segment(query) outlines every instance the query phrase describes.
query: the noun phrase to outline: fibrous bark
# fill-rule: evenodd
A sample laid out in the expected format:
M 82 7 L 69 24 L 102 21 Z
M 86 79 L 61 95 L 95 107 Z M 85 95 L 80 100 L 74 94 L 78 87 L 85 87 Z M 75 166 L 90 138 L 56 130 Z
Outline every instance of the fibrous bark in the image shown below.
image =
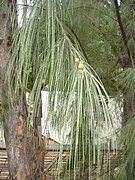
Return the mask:
M 13 40 L 13 33 L 14 29 L 12 28 L 17 28 L 16 15 L 16 0 L 9 0 L 7 1 L 3 1 L 0 17 L 1 22 L 0 25 L 0 101 L 2 105 L 2 117 L 4 129 L 6 143 L 6 147 L 8 156 L 9 171 L 10 175 L 10 179 L 24 180 L 35 179 L 44 179 L 43 171 L 44 169 L 44 152 L 45 154 L 44 145 L 44 139 L 38 136 L 34 129 L 27 129 L 27 118 L 26 105 L 26 101 L 20 103 L 20 99 L 11 94 L 12 98 L 13 105 L 9 106 L 8 88 L 8 75 L 7 71 L 9 62 L 10 64 L 11 47 Z

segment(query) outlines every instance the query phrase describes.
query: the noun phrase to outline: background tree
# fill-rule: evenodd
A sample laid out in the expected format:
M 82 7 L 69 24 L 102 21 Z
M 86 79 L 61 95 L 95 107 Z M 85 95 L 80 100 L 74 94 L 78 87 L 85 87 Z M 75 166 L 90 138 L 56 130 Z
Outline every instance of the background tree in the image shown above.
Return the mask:
M 123 71 L 121 75 L 121 80 L 122 84 L 121 88 L 124 95 L 124 118 L 122 134 L 122 140 L 124 141 L 125 145 L 125 150 L 126 154 L 123 166 L 122 165 L 121 171 L 119 177 L 119 179 L 134 179 L 135 177 L 135 161 L 133 149 L 134 149 L 134 113 L 135 107 L 134 109 L 135 104 L 134 83 L 134 59 L 135 61 L 134 52 L 134 42 L 135 44 L 134 37 L 134 20 L 135 11 L 134 7 L 135 5 L 134 1 L 130 0 L 132 1 L 122 1 L 121 6 L 119 11 L 118 6 L 118 5 L 116 1 L 115 0 L 115 5 L 117 13 L 117 17 L 119 22 L 120 30 L 122 35 L 124 47 L 122 50 L 122 54 L 125 56 L 122 56 Z

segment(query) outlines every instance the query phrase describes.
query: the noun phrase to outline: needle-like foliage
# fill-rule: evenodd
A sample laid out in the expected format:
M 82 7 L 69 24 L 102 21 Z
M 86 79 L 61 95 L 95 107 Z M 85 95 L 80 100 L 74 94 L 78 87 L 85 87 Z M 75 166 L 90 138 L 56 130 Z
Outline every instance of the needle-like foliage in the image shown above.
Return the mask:
M 32 117 L 30 120 L 31 122 L 38 112 L 40 105 L 40 93 L 45 83 L 48 87 L 49 95 L 49 111 L 48 120 L 60 133 L 61 141 L 64 145 L 64 133 L 61 129 L 67 130 L 67 123 L 70 123 L 70 131 L 68 141 L 70 145 L 69 152 L 69 158 L 66 165 L 65 178 L 70 179 L 73 171 L 73 175 L 74 179 L 81 178 L 86 173 L 88 179 L 91 179 L 93 174 L 92 169 L 93 164 L 98 167 L 97 170 L 97 177 L 99 175 L 102 162 L 101 160 L 101 156 L 106 149 L 109 158 L 109 153 L 111 149 L 110 144 L 114 146 L 114 135 L 115 133 L 113 129 L 112 122 L 107 103 L 109 98 L 103 85 L 100 79 L 91 66 L 87 62 L 87 60 L 81 48 L 80 43 L 70 27 L 67 23 L 66 18 L 70 19 L 70 13 L 72 13 L 73 7 L 73 1 L 43 0 L 33 0 L 29 5 L 28 16 L 24 16 L 25 20 L 20 28 L 15 32 L 14 36 L 11 61 L 10 61 L 8 69 L 9 87 L 9 96 L 12 97 L 11 102 L 12 107 L 14 104 L 16 99 L 28 91 L 30 91 L 34 109 Z M 109 136 L 106 143 L 106 146 L 102 145 L 100 132 L 103 126 L 108 130 Z M 62 164 L 62 160 L 63 144 L 61 146 L 56 177 L 60 179 Z M 78 175 L 79 163 L 82 162 L 82 169 Z M 107 169 L 110 165 L 110 162 L 108 159 L 106 166 Z M 54 105 L 57 103 L 57 107 Z

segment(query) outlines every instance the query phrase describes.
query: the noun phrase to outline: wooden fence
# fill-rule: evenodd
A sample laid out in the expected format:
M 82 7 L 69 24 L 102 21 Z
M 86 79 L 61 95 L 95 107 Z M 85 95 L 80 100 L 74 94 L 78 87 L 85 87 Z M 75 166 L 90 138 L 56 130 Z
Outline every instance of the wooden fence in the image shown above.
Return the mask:
M 46 176 L 45 180 L 49 180 L 54 179 L 56 172 L 57 162 L 58 164 L 59 151 L 54 151 L 51 150 L 47 151 L 47 152 L 45 156 L 44 165 L 44 172 Z M 8 162 L 8 158 L 7 156 L 6 149 L 3 148 L 3 150 L 1 147 L 0 152 L 0 180 L 9 180 Z M 62 158 L 63 162 L 63 166 L 65 164 L 68 156 L 68 154 L 65 150 L 65 152 L 63 152 Z

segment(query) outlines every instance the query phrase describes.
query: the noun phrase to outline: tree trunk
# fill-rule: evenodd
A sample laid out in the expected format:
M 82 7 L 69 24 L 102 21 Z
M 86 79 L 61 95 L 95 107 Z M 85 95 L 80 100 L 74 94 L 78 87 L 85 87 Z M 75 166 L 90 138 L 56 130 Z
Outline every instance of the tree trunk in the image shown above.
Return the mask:
M 8 157 L 10 179 L 24 180 L 35 179 L 44 179 L 43 173 L 44 169 L 44 152 L 45 154 L 44 145 L 44 139 L 37 136 L 34 129 L 27 129 L 27 114 L 25 108 L 26 102 L 20 105 L 19 100 L 15 99 L 15 105 L 10 108 L 8 104 L 7 85 L 7 81 L 8 77 L 7 72 L 7 67 L 10 59 L 10 55 L 9 51 L 11 47 L 12 42 L 13 24 L 15 24 L 16 19 L 14 19 L 16 11 L 16 0 L 9 0 L 7 1 L 3 1 L 3 5 L 0 8 L 2 8 L 0 14 L 0 21 L 1 19 L 0 28 L 0 100 L 2 104 L 2 116 L 5 136 L 6 146 Z M 14 17 L 13 15 L 14 12 Z
M 128 41 L 130 40 L 128 37 L 124 28 L 123 22 L 122 21 L 120 12 L 118 2 L 119 1 L 115 0 L 114 1 L 116 12 L 117 19 L 120 29 L 123 42 L 126 52 L 124 54 L 126 55 L 122 55 L 120 59 L 119 58 L 119 62 L 121 66 L 123 69 L 130 68 L 132 67 L 133 69 L 135 62 L 135 57 L 134 52 L 131 51 L 128 45 Z M 123 93 L 124 97 L 124 116 L 122 124 L 123 124 L 124 126 L 127 121 L 129 117 L 129 115 L 135 115 L 135 95 L 131 100 L 130 98 L 127 102 L 129 92 Z M 131 48 L 134 49 L 134 47 Z M 134 37 L 134 34 L 133 35 Z

